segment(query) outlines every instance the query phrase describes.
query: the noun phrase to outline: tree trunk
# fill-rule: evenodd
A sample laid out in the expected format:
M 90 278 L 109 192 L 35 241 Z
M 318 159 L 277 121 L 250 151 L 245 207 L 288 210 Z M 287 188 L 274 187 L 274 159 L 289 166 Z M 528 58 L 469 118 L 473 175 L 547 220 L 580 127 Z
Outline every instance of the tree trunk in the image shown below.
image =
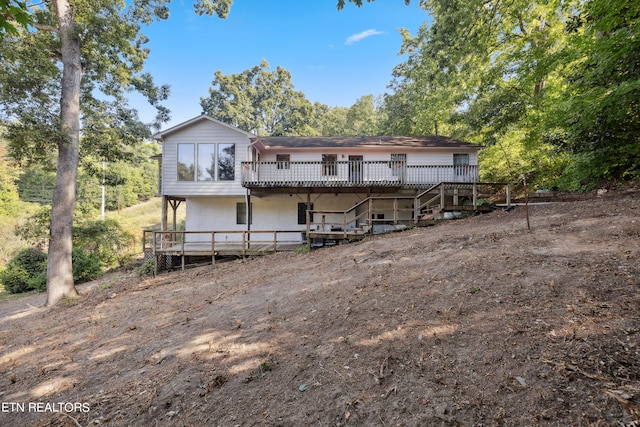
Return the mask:
M 47 305 L 53 305 L 66 297 L 77 297 L 78 294 L 73 281 L 72 258 L 72 230 L 73 216 L 76 200 L 76 186 L 79 152 L 80 108 L 80 85 L 82 74 L 80 47 L 80 41 L 76 30 L 72 8 L 67 0 L 54 0 L 54 6 L 58 23 L 63 67 L 60 118 L 60 124 L 63 137 L 58 143 L 58 154 L 56 184 L 52 202 L 47 277 Z

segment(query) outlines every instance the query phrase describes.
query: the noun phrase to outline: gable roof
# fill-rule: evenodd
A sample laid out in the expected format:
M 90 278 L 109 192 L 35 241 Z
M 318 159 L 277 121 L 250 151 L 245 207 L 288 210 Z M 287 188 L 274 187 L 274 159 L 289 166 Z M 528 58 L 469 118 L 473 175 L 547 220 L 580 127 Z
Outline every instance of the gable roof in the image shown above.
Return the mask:
M 165 137 L 169 135 L 182 130 L 191 126 L 202 122 L 207 121 L 211 122 L 229 129 L 242 134 L 251 138 L 256 136 L 249 132 L 247 132 L 236 127 L 211 117 L 204 114 L 184 122 L 165 130 L 158 132 L 151 137 L 156 140 L 161 140 Z
M 456 148 L 473 149 L 480 150 L 480 146 L 451 138 L 440 136 L 359 136 L 357 137 L 255 137 L 250 139 L 256 145 L 261 145 L 263 149 L 322 148 L 378 147 L 387 148 L 395 147 L 404 148 Z

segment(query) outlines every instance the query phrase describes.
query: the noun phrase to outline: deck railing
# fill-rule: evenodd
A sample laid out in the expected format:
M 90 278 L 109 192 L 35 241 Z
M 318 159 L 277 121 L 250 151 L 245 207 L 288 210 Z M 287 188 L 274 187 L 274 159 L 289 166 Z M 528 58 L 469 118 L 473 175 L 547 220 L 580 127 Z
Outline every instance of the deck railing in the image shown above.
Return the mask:
M 205 231 L 162 231 L 144 230 L 143 235 L 143 251 L 154 256 L 155 270 L 158 271 L 157 256 L 177 256 L 181 258 L 181 269 L 185 268 L 185 256 L 211 256 L 211 262 L 215 263 L 215 255 L 231 255 L 246 256 L 294 249 L 303 243 L 303 236 L 304 230 L 255 230 Z
M 383 187 L 418 187 L 436 184 L 443 181 L 452 182 L 474 182 L 478 180 L 478 167 L 474 165 L 410 165 L 402 161 L 337 161 L 333 162 L 311 161 L 301 162 L 297 161 L 285 162 L 242 162 L 242 185 L 246 187 L 368 187 L 372 186 Z

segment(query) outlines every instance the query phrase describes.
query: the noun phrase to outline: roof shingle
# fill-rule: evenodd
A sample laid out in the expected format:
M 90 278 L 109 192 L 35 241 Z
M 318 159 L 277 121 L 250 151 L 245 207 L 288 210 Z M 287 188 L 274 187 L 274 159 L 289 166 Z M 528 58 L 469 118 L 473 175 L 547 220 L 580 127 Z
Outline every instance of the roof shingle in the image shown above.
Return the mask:
M 260 137 L 250 138 L 253 143 L 261 143 L 266 149 L 291 148 L 321 148 L 325 147 L 329 148 L 372 147 L 397 147 L 420 148 L 474 148 L 479 149 L 479 146 L 466 142 L 442 136 L 360 136 L 356 137 Z

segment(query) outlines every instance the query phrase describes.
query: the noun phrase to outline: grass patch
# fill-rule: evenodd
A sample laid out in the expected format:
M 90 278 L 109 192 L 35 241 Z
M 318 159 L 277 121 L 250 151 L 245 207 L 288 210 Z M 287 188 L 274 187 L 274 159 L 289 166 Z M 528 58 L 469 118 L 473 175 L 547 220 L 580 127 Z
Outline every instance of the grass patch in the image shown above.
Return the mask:
M 142 250 L 141 244 L 142 238 L 142 229 L 160 229 L 160 223 L 162 204 L 162 199 L 157 197 L 147 201 L 118 211 L 107 212 L 106 217 L 117 221 L 124 230 L 135 237 L 134 255 L 142 255 Z M 177 222 L 179 223 L 185 219 L 186 215 L 185 205 L 183 202 L 177 211 Z M 170 211 L 168 220 L 172 222 L 172 214 Z

